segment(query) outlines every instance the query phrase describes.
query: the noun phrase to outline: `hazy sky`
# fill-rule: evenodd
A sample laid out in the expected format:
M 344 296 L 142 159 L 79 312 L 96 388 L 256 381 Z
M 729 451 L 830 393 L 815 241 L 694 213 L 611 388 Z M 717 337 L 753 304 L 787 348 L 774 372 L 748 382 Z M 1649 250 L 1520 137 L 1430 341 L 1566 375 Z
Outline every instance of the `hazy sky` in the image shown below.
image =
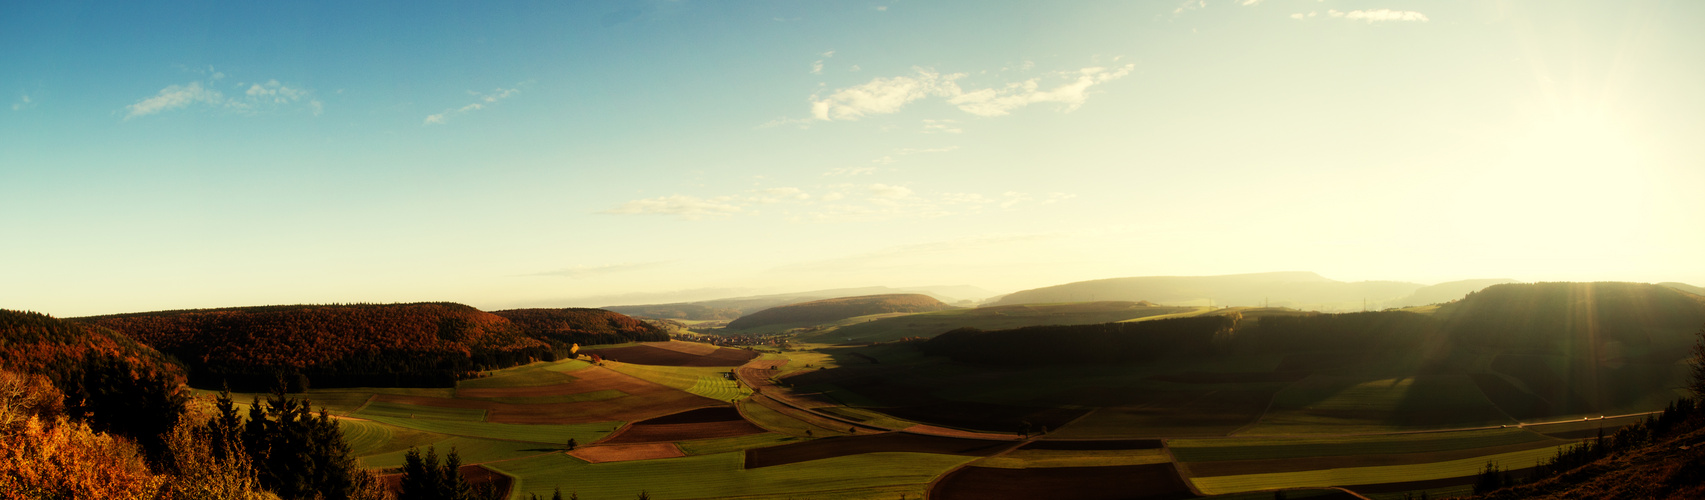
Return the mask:
M 697 295 L 879 285 L 967 284 L 1003 292 L 1094 278 L 1306 270 L 1341 280 L 1612 280 L 1705 282 L 1705 2 L 1282 0 L 998 3 L 907 0 L 883 2 L 548 2 L 528 3 L 208 2 L 158 6 L 133 3 L 9 2 L 0 16 L 0 307 L 69 316 L 144 310 L 286 303 L 456 301 L 490 309 L 521 305 L 608 305 L 630 294 L 700 290 Z

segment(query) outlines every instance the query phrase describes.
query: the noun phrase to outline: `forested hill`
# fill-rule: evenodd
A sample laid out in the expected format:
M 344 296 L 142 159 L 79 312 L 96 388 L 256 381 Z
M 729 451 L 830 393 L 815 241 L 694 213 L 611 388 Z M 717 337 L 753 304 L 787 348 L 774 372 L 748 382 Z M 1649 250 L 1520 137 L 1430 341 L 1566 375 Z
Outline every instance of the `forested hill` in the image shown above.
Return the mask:
M 770 308 L 752 313 L 729 322 L 728 329 L 747 329 L 780 324 L 818 324 L 865 315 L 902 312 L 909 313 L 938 311 L 953 308 L 932 297 L 920 294 L 885 294 L 820 300 Z
M 165 355 L 124 335 L 103 327 L 54 318 L 44 314 L 0 309 L 0 370 L 47 375 L 57 383 L 67 384 L 80 368 L 84 359 L 92 356 L 122 359 L 131 366 L 179 378 L 184 374 L 182 368 L 169 361 Z
M 1643 283 L 1609 282 L 1552 282 L 1544 283 L 1496 285 L 1471 294 L 1459 301 L 1442 306 L 1435 315 L 1458 341 L 1508 348 L 1518 348 L 1560 353 L 1600 352 L 1606 344 L 1613 343 L 1640 351 L 1651 351 L 1648 357 L 1661 357 L 1673 361 L 1680 358 L 1675 350 L 1692 344 L 1692 334 L 1705 324 L 1705 297 L 1681 292 L 1668 287 Z
M 507 319 L 528 336 L 547 342 L 557 347 L 575 344 L 607 344 L 640 341 L 669 341 L 668 334 L 659 328 L 640 320 L 618 313 L 601 309 L 581 308 L 564 308 L 560 309 L 520 309 L 496 311 L 491 313 Z
M 314 386 L 445 386 L 480 369 L 510 366 L 536 359 L 551 359 L 576 337 L 564 333 L 574 321 L 561 320 L 557 326 L 522 327 L 503 316 L 452 303 L 414 303 L 408 304 L 297 305 L 152 312 L 79 318 L 79 322 L 112 329 L 178 358 L 189 367 L 191 384 L 210 388 L 229 383 L 234 389 L 267 390 L 283 382 L 292 389 Z M 598 336 L 587 330 L 581 339 L 622 342 L 633 340 L 620 335 Z M 620 315 L 602 310 L 585 318 Z M 522 314 L 530 319 L 543 314 Z

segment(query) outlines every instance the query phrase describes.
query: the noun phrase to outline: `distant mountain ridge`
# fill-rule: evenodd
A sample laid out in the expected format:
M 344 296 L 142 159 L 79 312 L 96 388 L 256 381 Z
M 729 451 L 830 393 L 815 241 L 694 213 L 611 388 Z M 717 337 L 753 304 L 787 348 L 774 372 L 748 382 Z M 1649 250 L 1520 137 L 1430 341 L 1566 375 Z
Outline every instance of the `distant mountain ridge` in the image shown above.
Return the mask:
M 789 324 L 822 323 L 860 316 L 889 313 L 914 313 L 944 310 L 953 308 L 932 297 L 921 294 L 886 294 L 880 295 L 835 298 L 780 306 L 759 311 L 743 316 L 729 323 L 728 329 L 746 329 L 779 324 Z
M 1268 305 L 1303 309 L 1347 311 L 1362 309 L 1364 302 L 1368 309 L 1422 305 L 1458 299 L 1470 292 L 1496 284 L 1514 282 L 1506 279 L 1465 280 L 1426 286 L 1414 283 L 1391 281 L 1343 282 L 1326 278 L 1312 272 L 1272 272 L 1213 276 L 1160 276 L 1116 278 L 1078 282 L 1015 292 L 986 305 L 999 306 L 1024 304 L 1101 301 L 1135 301 L 1146 300 L 1158 303 L 1228 306 L 1255 306 Z
M 979 299 L 996 295 L 992 292 L 974 287 L 960 285 L 893 288 L 884 286 L 832 289 L 675 303 L 606 306 L 600 308 L 633 316 L 666 319 L 709 320 L 731 320 L 747 314 L 774 307 L 835 298 L 907 293 L 924 294 L 944 303 Z

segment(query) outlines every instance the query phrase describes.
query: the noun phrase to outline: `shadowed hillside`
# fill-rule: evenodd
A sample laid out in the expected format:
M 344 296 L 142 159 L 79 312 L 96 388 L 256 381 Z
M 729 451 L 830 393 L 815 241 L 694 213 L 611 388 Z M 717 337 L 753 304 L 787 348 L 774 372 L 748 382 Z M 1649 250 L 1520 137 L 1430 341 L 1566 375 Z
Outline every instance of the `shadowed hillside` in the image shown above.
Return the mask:
M 319 386 L 445 386 L 482 367 L 507 366 L 553 356 L 550 344 L 528 336 L 503 317 L 456 303 L 416 303 L 412 304 L 312 305 L 272 306 L 152 312 L 81 318 L 77 321 L 113 329 L 183 360 L 189 367 L 192 384 L 210 388 L 229 382 L 233 388 L 268 390 L 282 380 L 293 389 L 304 389 L 310 379 Z
M 770 325 L 789 324 L 817 324 L 865 315 L 891 313 L 913 313 L 945 310 L 951 307 L 934 298 L 920 294 L 888 294 L 820 300 L 771 308 L 746 315 L 729 323 L 728 329 L 747 329 Z
M 1267 304 L 1308 309 L 1359 309 L 1364 298 L 1374 305 L 1403 298 L 1422 288 L 1420 284 L 1386 281 L 1342 282 L 1325 278 L 1311 272 L 1277 272 L 1267 273 L 1214 276 L 1167 276 L 1116 278 L 1072 283 L 1016 292 L 1002 298 L 991 305 L 1100 301 L 1129 301 L 1146 300 L 1164 304 L 1190 303 L 1204 306 L 1210 300 L 1218 306 L 1247 306 Z

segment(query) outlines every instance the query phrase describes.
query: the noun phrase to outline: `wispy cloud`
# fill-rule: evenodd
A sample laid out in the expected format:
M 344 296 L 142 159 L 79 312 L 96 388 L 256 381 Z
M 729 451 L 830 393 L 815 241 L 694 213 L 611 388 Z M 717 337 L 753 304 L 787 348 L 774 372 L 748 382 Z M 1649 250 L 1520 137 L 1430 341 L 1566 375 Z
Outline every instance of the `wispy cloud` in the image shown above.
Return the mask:
M 149 115 L 165 111 L 182 108 L 198 103 L 217 106 L 222 105 L 227 101 L 220 91 L 205 88 L 198 82 L 191 82 L 185 85 L 171 85 L 159 91 L 155 96 L 144 99 L 126 107 L 128 111 L 126 119 Z
M 208 82 L 194 81 L 180 85 L 169 85 L 152 96 L 125 107 L 126 113 L 125 120 L 198 105 L 249 113 L 300 106 L 317 116 L 323 112 L 324 104 L 315 97 L 314 91 L 302 87 L 286 85 L 274 79 L 261 83 L 239 83 L 235 85 L 236 95 L 229 96 L 214 87 L 214 83 L 225 78 L 225 74 L 209 69 L 210 74 Z
M 520 92 L 519 86 L 514 88 L 498 88 L 489 93 L 469 92 L 475 99 L 472 103 L 456 108 L 447 109 L 443 112 L 427 116 L 423 121 L 423 125 L 437 125 L 447 123 L 451 117 L 485 109 Z
M 1342 12 L 1330 9 L 1327 14 L 1335 18 L 1341 18 L 1349 20 L 1360 20 L 1370 23 L 1389 21 L 1429 22 L 1429 18 L 1424 14 L 1413 11 L 1400 11 L 1388 9 L 1379 9 L 1375 10 L 1358 10 L 1347 12 Z
M 26 109 L 34 106 L 34 102 L 30 96 L 26 94 L 21 94 L 18 99 L 11 105 L 11 109 L 15 111 Z
M 1346 12 L 1335 10 L 1327 10 L 1326 17 L 1356 21 L 1364 21 L 1370 24 L 1380 22 L 1396 21 L 1401 22 L 1429 22 L 1430 20 L 1425 14 L 1414 11 L 1403 11 L 1387 9 L 1375 9 L 1371 10 L 1358 10 Z M 1314 11 L 1306 14 L 1298 13 L 1291 14 L 1289 17 L 1293 19 L 1302 20 L 1319 17 L 1319 11 Z
M 966 91 L 958 83 L 967 74 L 961 73 L 945 74 L 923 68 L 914 68 L 915 74 L 906 76 L 879 77 L 860 85 L 839 89 L 824 96 L 812 96 L 812 118 L 821 121 L 850 121 L 873 115 L 897 113 L 911 103 L 932 97 L 939 98 L 965 112 L 975 115 L 988 117 L 1005 115 L 1018 108 L 1038 103 L 1059 103 L 1062 111 L 1068 112 L 1080 108 L 1087 99 L 1090 87 L 1126 76 L 1135 69 L 1133 64 L 1127 64 L 1116 68 L 1090 67 L 1010 83 L 997 87 Z M 1044 88 L 1044 79 L 1064 79 L 1062 84 Z M 957 132 L 957 127 L 938 127 L 938 132 Z
M 957 120 L 947 119 L 923 119 L 923 133 L 948 133 L 955 134 L 962 133 L 963 129 L 959 126 Z
M 1117 68 L 1091 67 L 1081 69 L 1076 72 L 1072 81 L 1047 90 L 1040 90 L 1039 78 L 1011 84 L 999 89 L 985 89 L 956 96 L 948 101 L 966 112 L 981 116 L 999 116 L 1008 114 L 1014 109 L 1038 103 L 1058 103 L 1064 105 L 1062 110 L 1070 112 L 1082 106 L 1087 99 L 1087 91 L 1091 86 L 1120 78 L 1135 70 L 1132 63 Z
M 673 216 L 685 220 L 760 215 L 759 208 L 765 206 L 789 222 L 875 221 L 902 218 L 933 218 L 977 213 L 992 210 L 1010 210 L 1023 205 L 1046 205 L 1072 198 L 1070 194 L 1059 193 L 1035 194 L 1011 191 L 992 196 L 975 193 L 954 192 L 925 194 L 904 185 L 881 183 L 837 184 L 816 187 L 814 194 L 800 188 L 787 187 L 752 190 L 740 194 L 711 197 L 676 195 L 634 200 L 597 213 L 611 215 L 654 215 Z M 857 175 L 832 171 L 829 175 Z
M 574 279 L 585 279 L 600 276 L 655 268 L 668 264 L 668 261 L 653 261 L 655 262 L 621 263 L 594 265 L 581 265 L 545 272 L 528 274 L 524 276 L 563 277 Z
M 621 205 L 597 213 L 612 215 L 657 215 L 676 216 L 684 219 L 695 220 L 710 217 L 725 216 L 741 212 L 744 209 L 729 197 L 720 197 L 708 199 L 682 195 L 671 195 L 660 197 L 629 201 Z

